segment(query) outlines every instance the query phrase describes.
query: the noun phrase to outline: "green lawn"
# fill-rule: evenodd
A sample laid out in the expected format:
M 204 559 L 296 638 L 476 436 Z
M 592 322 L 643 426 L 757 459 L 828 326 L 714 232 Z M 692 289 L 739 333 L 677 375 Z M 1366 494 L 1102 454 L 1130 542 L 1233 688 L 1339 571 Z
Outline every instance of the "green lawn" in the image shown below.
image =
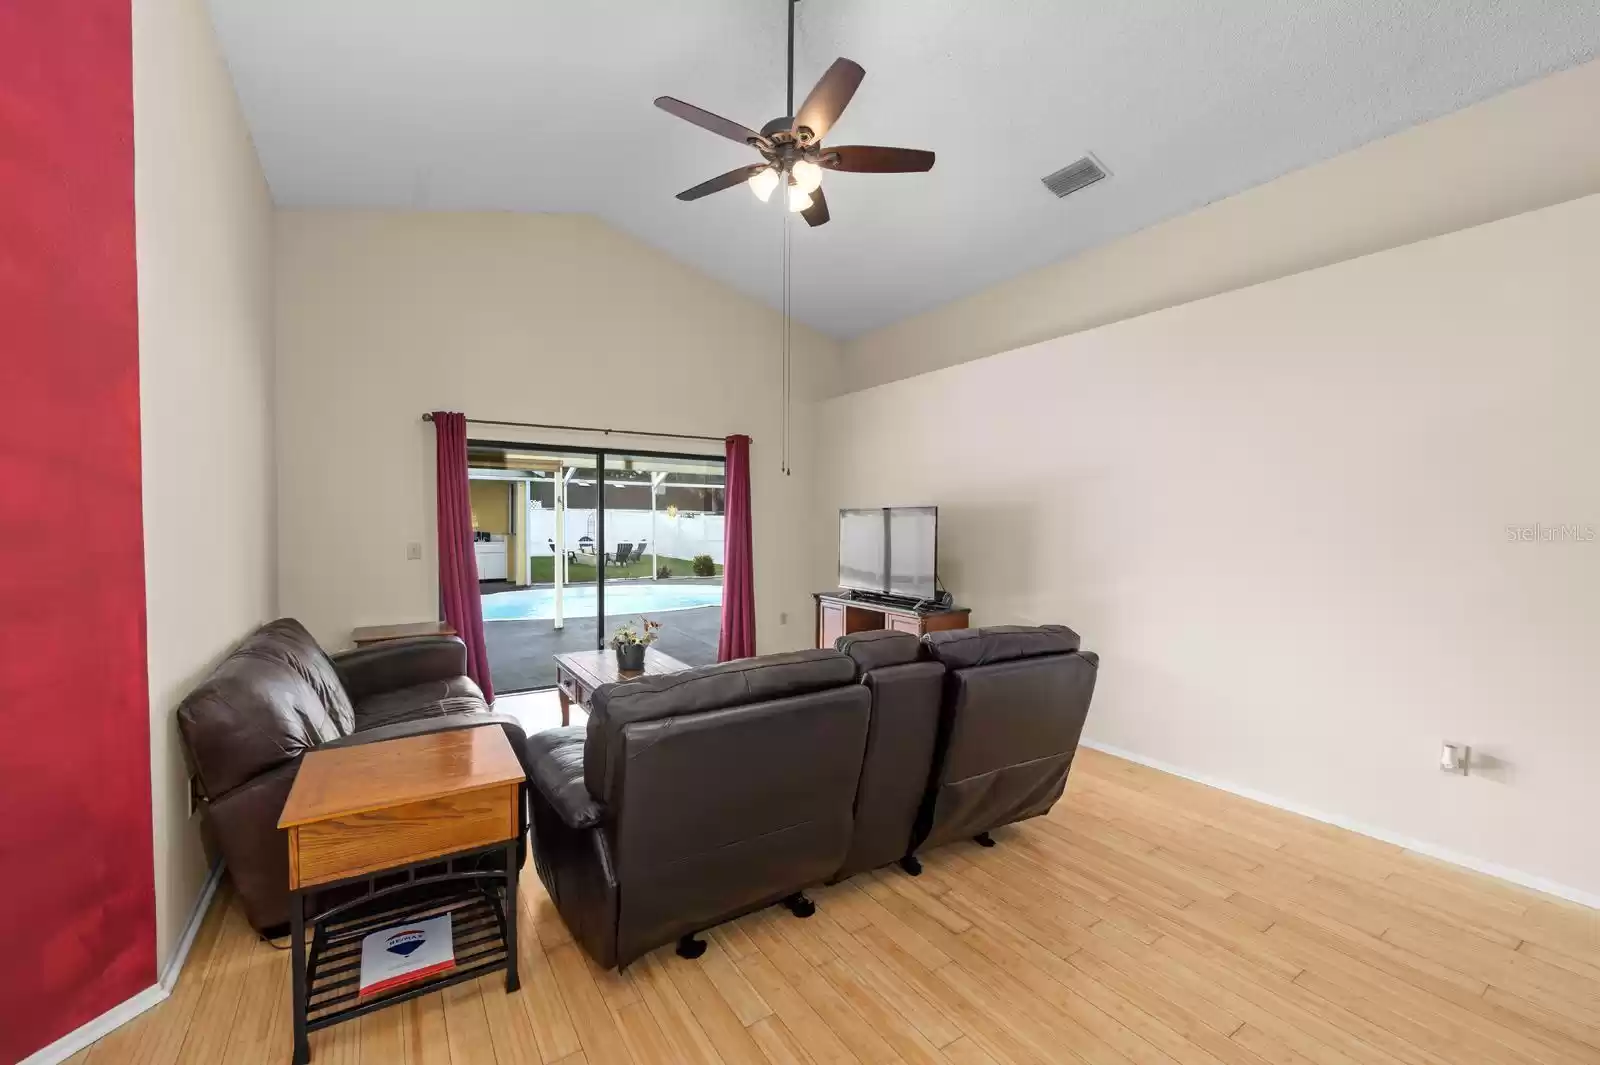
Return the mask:
M 646 555 L 643 559 L 633 560 L 622 566 L 606 566 L 606 576 L 611 579 L 634 578 L 647 578 L 653 576 L 650 557 Z M 530 556 L 530 582 L 535 584 L 554 582 L 553 556 Z M 692 560 L 661 555 L 659 565 L 667 569 L 672 577 L 693 576 Z M 588 564 L 574 563 L 568 566 L 567 579 L 570 583 L 583 583 L 596 581 L 596 566 Z M 723 565 L 717 564 L 714 573 L 719 576 L 723 573 Z

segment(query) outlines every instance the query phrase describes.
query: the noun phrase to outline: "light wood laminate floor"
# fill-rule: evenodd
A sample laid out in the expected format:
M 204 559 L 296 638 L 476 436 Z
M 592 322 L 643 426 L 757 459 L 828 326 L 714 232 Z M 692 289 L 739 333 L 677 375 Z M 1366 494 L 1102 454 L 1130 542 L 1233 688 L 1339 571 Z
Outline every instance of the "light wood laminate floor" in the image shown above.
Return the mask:
M 313 1062 L 322 1065 L 584 1063 L 588 1065 L 862 1063 L 1176 1065 L 1583 1065 L 1600 1062 L 1600 914 L 1086 749 L 1072 774 L 1067 796 L 1049 816 L 995 833 L 994 850 L 964 843 L 928 853 L 920 879 L 891 869 L 814 892 L 819 913 L 805 921 L 774 908 L 717 929 L 703 959 L 683 962 L 666 947 L 619 973 L 597 970 L 572 942 L 529 866 L 523 881 L 522 991 L 507 997 L 497 975 L 313 1035 Z M 172 998 L 72 1059 L 75 1065 L 288 1062 L 288 954 L 255 940 L 226 886 L 210 912 Z

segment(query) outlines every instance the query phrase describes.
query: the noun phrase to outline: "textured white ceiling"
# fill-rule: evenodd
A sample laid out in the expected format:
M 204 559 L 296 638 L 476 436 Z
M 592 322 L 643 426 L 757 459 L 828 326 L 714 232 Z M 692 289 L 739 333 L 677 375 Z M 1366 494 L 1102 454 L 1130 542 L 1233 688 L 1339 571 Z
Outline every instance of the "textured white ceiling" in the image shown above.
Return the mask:
M 834 221 L 815 231 L 793 220 L 795 317 L 836 336 L 853 336 L 1149 225 L 1594 55 L 1600 43 L 1600 4 L 1592 0 L 1161 0 L 803 0 L 798 11 L 797 96 L 840 54 L 862 63 L 868 78 L 828 140 L 934 149 L 938 165 L 925 175 L 829 175 L 825 184 Z M 282 205 L 591 212 L 679 259 L 777 307 L 783 210 L 736 188 L 690 204 L 674 200 L 677 191 L 756 158 L 753 152 L 657 111 L 652 98 L 671 94 L 756 128 L 783 111 L 784 0 L 211 0 L 215 22 L 275 198 Z M 1114 177 L 1058 202 L 1037 179 L 1092 150 Z

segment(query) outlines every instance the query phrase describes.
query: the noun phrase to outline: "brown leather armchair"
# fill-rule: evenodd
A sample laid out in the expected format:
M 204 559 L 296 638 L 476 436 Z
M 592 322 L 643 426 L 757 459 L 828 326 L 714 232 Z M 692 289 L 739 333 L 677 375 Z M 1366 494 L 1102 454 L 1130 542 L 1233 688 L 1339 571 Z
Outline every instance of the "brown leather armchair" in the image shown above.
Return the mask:
M 538 732 L 528 739 L 532 836 L 536 870 L 571 932 L 593 958 L 604 967 L 624 966 L 656 947 L 678 940 L 680 952 L 693 957 L 704 945 L 693 933 L 783 899 L 802 917 L 810 911 L 801 890 L 830 879 L 843 864 L 853 835 L 853 807 L 867 738 L 870 696 L 850 658 L 833 650 L 814 650 L 768 656 L 603 686 L 594 695 L 588 726 Z
M 915 849 L 931 848 L 966 837 L 992 847 L 989 830 L 1047 812 L 1062 795 L 1087 715 L 1098 672 L 1098 655 L 1080 650 L 1079 635 L 1063 625 L 1007 626 L 933 633 L 923 638 L 929 655 L 945 669 L 939 739 L 929 787 L 915 835 Z M 915 859 L 906 864 L 915 873 Z
M 526 740 L 515 718 L 491 714 L 476 684 L 465 675 L 465 646 L 455 637 L 419 637 L 328 656 L 298 621 L 284 618 L 259 627 L 181 702 L 177 719 L 188 765 L 200 791 L 203 833 L 209 850 L 221 853 L 250 921 L 258 931 L 276 933 L 288 920 L 287 839 L 277 822 L 304 753 L 316 748 L 352 745 L 453 728 L 499 725 L 520 753 Z

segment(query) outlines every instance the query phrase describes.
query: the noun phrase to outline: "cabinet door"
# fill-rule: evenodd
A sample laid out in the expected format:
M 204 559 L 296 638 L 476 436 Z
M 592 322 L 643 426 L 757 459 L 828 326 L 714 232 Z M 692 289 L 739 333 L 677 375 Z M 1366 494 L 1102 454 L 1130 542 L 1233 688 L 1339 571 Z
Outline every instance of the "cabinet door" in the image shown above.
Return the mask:
M 893 631 L 908 633 L 917 636 L 922 635 L 922 618 L 890 614 L 888 618 L 888 628 Z
M 818 647 L 831 649 L 839 637 L 845 634 L 845 608 L 842 604 L 823 602 L 819 604 L 819 624 Z

